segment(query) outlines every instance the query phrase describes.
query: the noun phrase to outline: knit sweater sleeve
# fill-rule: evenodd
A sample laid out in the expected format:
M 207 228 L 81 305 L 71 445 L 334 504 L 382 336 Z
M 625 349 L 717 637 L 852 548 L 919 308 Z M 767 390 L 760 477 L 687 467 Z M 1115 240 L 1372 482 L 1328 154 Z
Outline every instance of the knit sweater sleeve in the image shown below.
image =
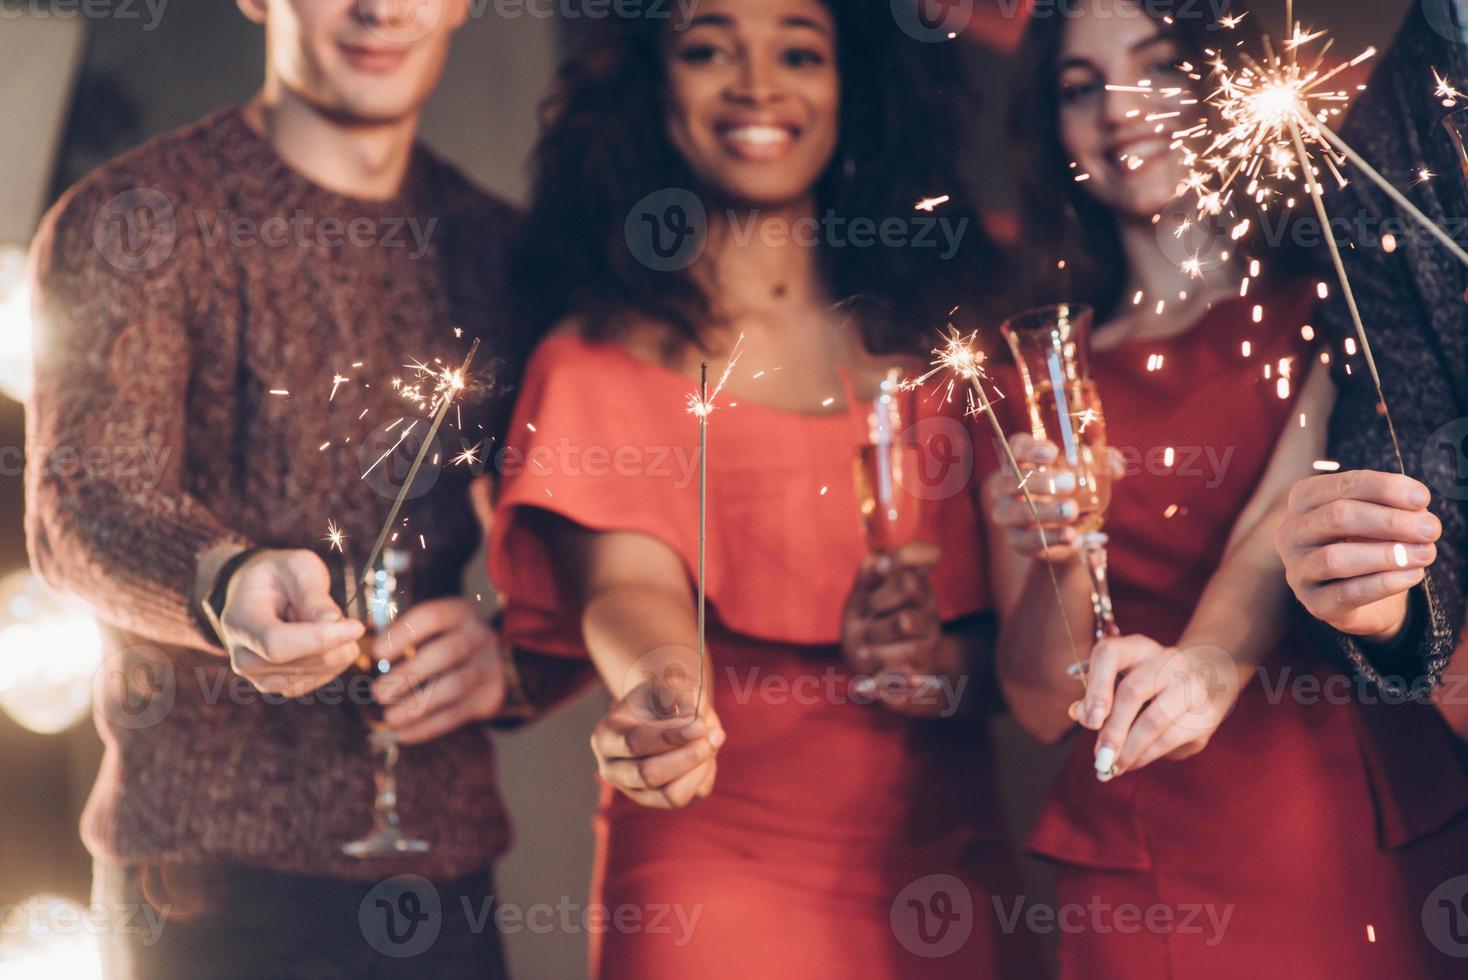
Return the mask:
M 162 643 L 209 650 L 217 645 L 193 600 L 199 555 L 218 545 L 250 542 L 223 525 L 189 490 L 186 397 L 194 364 L 189 285 L 207 283 L 202 245 L 168 195 L 153 189 L 160 177 L 117 170 L 96 173 L 66 195 L 45 219 L 32 248 L 35 383 L 27 408 L 26 529 L 32 563 L 48 583 L 89 600 L 102 620 Z
M 1361 177 L 1334 195 L 1332 217 L 1351 228 L 1374 232 L 1343 251 L 1343 259 L 1365 324 L 1408 472 L 1434 489 L 1431 508 L 1444 523 L 1436 560 L 1414 600 L 1416 626 L 1397 642 L 1376 647 L 1321 625 L 1328 639 L 1363 678 L 1395 694 L 1422 696 L 1437 683 L 1455 645 L 1462 616 L 1468 518 L 1454 452 L 1445 452 L 1443 425 L 1462 415 L 1452 370 L 1438 339 L 1462 328 L 1462 272 L 1437 242 L 1422 232 L 1373 184 Z M 1421 66 L 1440 54 L 1445 44 L 1415 11 L 1348 119 L 1342 135 L 1435 220 L 1445 223 L 1445 215 L 1461 214 L 1461 202 L 1440 198 L 1440 191 L 1455 193 L 1456 177 L 1425 183 L 1413 177 L 1424 164 L 1445 175 L 1457 168 L 1435 101 L 1418 96 Z M 1335 377 L 1341 391 L 1330 424 L 1331 451 L 1343 469 L 1398 470 L 1398 461 L 1364 357 L 1337 359 Z M 1339 289 L 1319 312 L 1323 327 L 1338 339 L 1354 336 L 1354 325 Z M 1393 253 L 1380 246 L 1380 236 L 1390 230 L 1405 243 Z

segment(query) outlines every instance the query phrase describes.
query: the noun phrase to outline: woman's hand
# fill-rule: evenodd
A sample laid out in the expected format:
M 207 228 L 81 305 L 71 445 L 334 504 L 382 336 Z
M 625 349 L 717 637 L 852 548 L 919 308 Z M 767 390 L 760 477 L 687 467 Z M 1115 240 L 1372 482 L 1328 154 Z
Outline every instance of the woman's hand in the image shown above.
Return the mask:
M 1052 442 L 1036 439 L 1027 434 L 1015 434 L 1010 439 L 1010 446 L 1023 474 L 1023 488 L 1006 466 L 1002 467 L 990 477 L 986 489 L 993 523 L 1004 531 L 1006 544 L 1026 557 L 1058 562 L 1074 557 L 1081 511 L 1075 492 L 1079 484 L 1077 472 L 1062 460 L 1058 447 Z M 1106 452 L 1113 480 L 1122 477 L 1126 471 L 1120 455 L 1113 449 Z
M 1085 697 L 1070 706 L 1071 719 L 1098 733 L 1095 752 L 1096 777 L 1104 782 L 1122 773 L 1137 770 L 1160 758 L 1183 759 L 1202 751 L 1235 705 L 1244 681 L 1229 654 L 1217 647 L 1168 648 L 1145 636 L 1133 635 L 1100 640 L 1091 654 Z
M 946 639 L 930 574 L 942 556 L 938 545 L 919 541 L 890 552 L 866 557 L 859 567 L 843 611 L 842 648 L 844 658 L 862 684 L 886 706 L 903 713 L 927 717 L 952 714 L 955 705 L 947 704 L 944 695 L 963 688 L 944 682 L 959 675 L 964 667 L 958 644 Z
M 716 781 L 716 754 L 727 736 L 712 706 L 712 691 L 703 690 L 700 710 L 694 711 L 695 686 L 689 683 L 681 669 L 649 672 L 612 706 L 595 729 L 590 740 L 602 779 L 641 805 L 666 809 L 681 808 L 710 794 Z

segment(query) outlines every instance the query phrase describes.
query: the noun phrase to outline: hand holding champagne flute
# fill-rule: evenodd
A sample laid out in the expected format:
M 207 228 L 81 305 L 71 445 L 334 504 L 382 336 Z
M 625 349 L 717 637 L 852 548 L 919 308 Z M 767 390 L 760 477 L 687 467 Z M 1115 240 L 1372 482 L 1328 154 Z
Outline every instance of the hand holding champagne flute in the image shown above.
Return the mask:
M 1111 480 L 1120 468 L 1107 446 L 1105 420 L 1098 391 L 1088 370 L 1088 340 L 1093 314 L 1089 307 L 1063 304 L 1019 313 L 1000 327 L 1013 353 L 1024 390 L 1030 432 L 1028 440 L 1017 436 L 1011 443 L 1023 471 L 1016 476 L 1023 481 L 1040 514 L 1042 535 L 1026 502 L 1021 515 L 1016 506 L 1019 489 L 995 515 L 1001 525 L 1010 528 L 1012 543 L 1045 560 L 1057 560 L 1079 552 L 1090 576 L 1095 638 L 1118 635 L 1107 581 L 1106 536 L 1101 530 L 1110 501 Z

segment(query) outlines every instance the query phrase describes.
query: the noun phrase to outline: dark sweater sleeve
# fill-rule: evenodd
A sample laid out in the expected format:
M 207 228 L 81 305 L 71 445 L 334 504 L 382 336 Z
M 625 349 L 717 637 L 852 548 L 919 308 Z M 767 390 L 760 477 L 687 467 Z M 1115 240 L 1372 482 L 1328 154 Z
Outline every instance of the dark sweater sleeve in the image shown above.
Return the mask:
M 1417 620 L 1398 642 L 1375 646 L 1325 627 L 1326 639 L 1364 678 L 1394 694 L 1423 695 L 1437 683 L 1452 652 L 1463 614 L 1464 544 L 1468 529 L 1458 463 L 1462 447 L 1444 443 L 1443 426 L 1464 416 L 1444 337 L 1463 330 L 1468 310 L 1461 297 L 1466 274 L 1446 251 L 1362 174 L 1352 173 L 1349 186 L 1332 196 L 1331 211 L 1336 226 L 1349 229 L 1350 241 L 1342 241 L 1343 257 L 1377 365 L 1408 473 L 1433 488 L 1432 510 L 1444 523 L 1436 561 L 1413 599 Z M 1462 195 L 1461 180 L 1434 103 L 1423 91 L 1422 75 L 1437 41 L 1415 11 L 1353 111 L 1341 135 L 1434 220 L 1444 222 L 1443 214 L 1463 214 L 1464 202 L 1443 200 L 1440 195 Z M 1330 425 L 1330 451 L 1343 470 L 1362 469 L 1396 472 L 1399 465 L 1365 357 L 1342 355 L 1342 343 L 1356 332 L 1341 290 L 1332 281 L 1331 296 L 1320 311 L 1321 324 L 1335 341 L 1335 378 L 1340 392 Z M 1381 235 L 1390 232 L 1403 244 L 1390 253 L 1381 247 Z M 1413 183 L 1423 165 L 1442 175 L 1434 181 Z
M 149 181 L 104 173 L 88 179 L 62 199 L 47 217 L 33 245 L 32 268 L 35 361 L 33 391 L 27 406 L 26 528 L 32 565 L 49 583 L 90 601 L 102 620 L 162 643 L 210 649 L 217 644 L 192 602 L 198 557 L 214 545 L 250 542 L 224 526 L 187 490 L 188 451 L 185 405 L 193 363 L 187 283 L 207 284 L 199 243 L 165 195 L 145 188 Z

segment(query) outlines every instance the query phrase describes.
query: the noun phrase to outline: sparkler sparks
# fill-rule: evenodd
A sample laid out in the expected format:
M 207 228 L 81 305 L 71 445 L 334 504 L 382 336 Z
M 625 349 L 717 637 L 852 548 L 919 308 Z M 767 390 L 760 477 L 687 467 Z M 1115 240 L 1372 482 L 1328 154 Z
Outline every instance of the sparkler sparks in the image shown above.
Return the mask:
M 1434 67 L 1432 72 L 1436 86 L 1434 96 L 1439 99 L 1445 108 L 1454 108 L 1464 96 Z
M 950 195 L 943 195 L 923 198 L 914 206 L 915 210 L 933 212 L 937 206 L 946 203 L 951 199 Z
M 330 549 L 335 550 L 340 553 L 344 551 L 343 546 L 345 538 L 345 534 L 332 520 L 328 520 L 327 531 L 324 540 L 329 543 Z

